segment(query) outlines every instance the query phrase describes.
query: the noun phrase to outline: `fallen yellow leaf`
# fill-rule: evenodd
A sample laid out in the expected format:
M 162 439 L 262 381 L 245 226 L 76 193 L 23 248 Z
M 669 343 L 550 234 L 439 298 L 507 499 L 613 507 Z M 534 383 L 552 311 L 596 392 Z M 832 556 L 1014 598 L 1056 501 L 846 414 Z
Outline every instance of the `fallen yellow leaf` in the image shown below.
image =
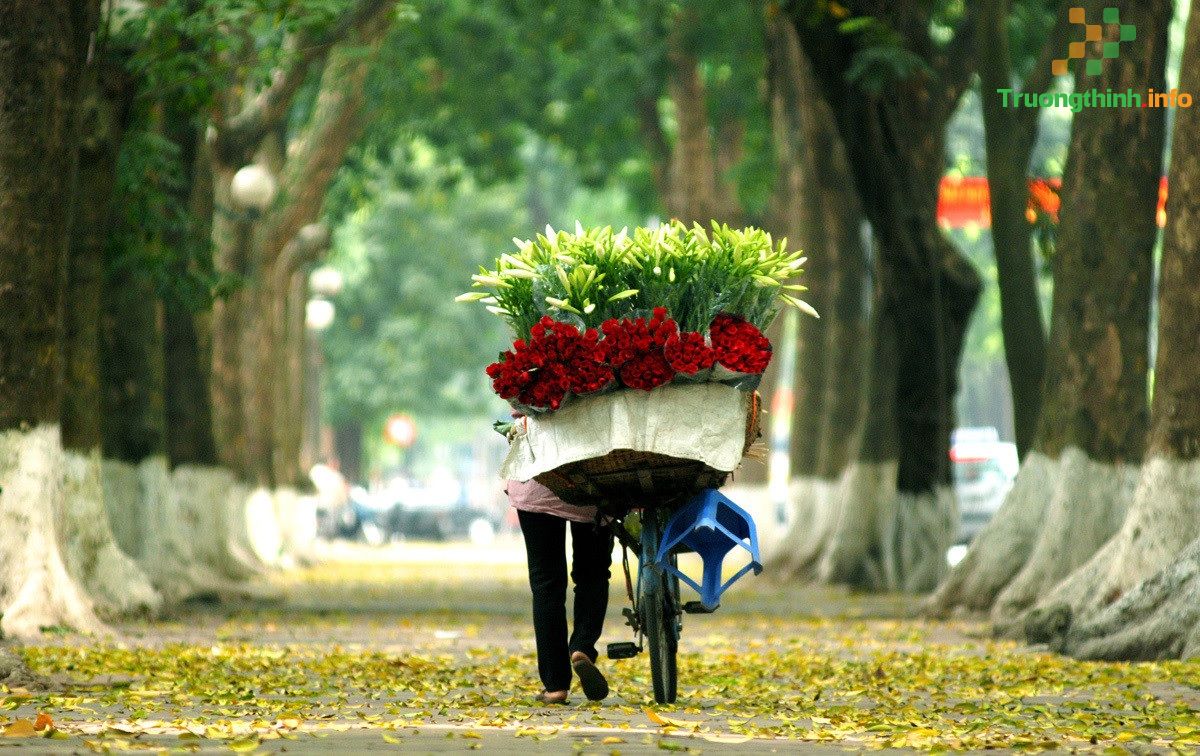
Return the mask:
M 654 723 L 660 726 L 669 726 L 667 720 L 654 711 L 645 707 L 644 712 L 649 719 Z
M 5 728 L 3 732 L 3 736 L 16 738 L 21 737 L 32 737 L 37 734 L 34 722 L 27 719 L 19 719 L 14 721 Z

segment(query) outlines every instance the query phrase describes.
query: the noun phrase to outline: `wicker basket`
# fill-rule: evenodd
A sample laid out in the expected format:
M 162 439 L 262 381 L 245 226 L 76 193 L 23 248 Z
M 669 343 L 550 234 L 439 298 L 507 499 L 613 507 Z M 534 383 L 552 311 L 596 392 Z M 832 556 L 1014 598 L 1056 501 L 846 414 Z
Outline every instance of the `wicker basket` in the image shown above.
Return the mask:
M 652 500 L 657 504 L 669 506 L 682 503 L 700 490 L 721 487 L 730 473 L 714 469 L 700 461 L 626 449 L 617 449 L 603 456 L 566 464 L 536 476 L 536 480 L 549 488 L 564 501 L 580 505 L 592 505 L 607 509 L 623 509 Z M 761 410 L 759 393 L 753 392 L 748 406 L 744 451 L 749 450 L 760 434 Z

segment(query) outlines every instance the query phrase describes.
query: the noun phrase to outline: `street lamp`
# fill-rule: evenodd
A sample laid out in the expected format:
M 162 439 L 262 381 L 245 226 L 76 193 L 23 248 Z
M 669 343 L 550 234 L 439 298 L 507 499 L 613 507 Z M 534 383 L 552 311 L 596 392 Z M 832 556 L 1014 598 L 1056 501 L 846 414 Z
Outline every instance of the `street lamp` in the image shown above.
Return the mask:
M 334 304 L 326 299 L 318 298 L 313 298 L 306 303 L 305 314 L 305 325 L 310 331 L 321 332 L 325 330 L 332 324 L 336 314 Z
M 328 299 L 339 294 L 344 285 L 344 278 L 340 271 L 330 265 L 322 265 L 309 273 L 308 288 L 314 296 L 305 303 L 306 349 L 307 358 L 304 373 L 305 414 L 302 447 L 302 457 L 308 467 L 320 459 L 321 412 L 320 408 L 321 380 L 324 364 L 318 335 L 330 327 L 336 315 L 335 305 Z
M 318 296 L 327 298 L 335 296 L 340 293 L 344 285 L 344 279 L 342 273 L 332 266 L 324 265 L 312 271 L 309 277 L 309 286 L 311 291 Z
M 249 213 L 261 213 L 268 209 L 274 200 L 277 193 L 277 182 L 268 170 L 260 165 L 252 164 L 243 167 L 234 174 L 230 185 L 231 198 L 238 208 Z

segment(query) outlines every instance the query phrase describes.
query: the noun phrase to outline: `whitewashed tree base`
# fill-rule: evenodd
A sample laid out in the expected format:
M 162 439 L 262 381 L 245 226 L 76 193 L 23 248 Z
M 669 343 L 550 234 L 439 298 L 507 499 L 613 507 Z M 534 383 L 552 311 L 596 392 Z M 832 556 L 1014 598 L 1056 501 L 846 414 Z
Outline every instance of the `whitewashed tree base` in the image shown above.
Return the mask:
M 1168 566 L 1200 533 L 1200 460 L 1182 461 L 1155 457 L 1143 465 L 1133 502 L 1119 531 L 1084 564 L 1056 586 L 1021 618 L 1028 638 L 1036 642 L 1052 641 L 1060 637 L 1073 622 L 1089 622 L 1092 616 L 1114 602 L 1136 586 Z
M 315 547 L 317 535 L 316 520 L 317 498 L 313 495 L 304 495 L 292 488 L 281 488 L 274 491 L 275 521 L 278 525 L 280 534 L 280 550 L 277 565 L 284 569 L 291 569 L 297 566 L 310 564 L 315 561 Z
M 1056 650 L 1086 659 L 1101 660 L 1135 660 L 1188 659 L 1200 657 L 1200 539 L 1196 539 L 1184 550 L 1171 565 L 1129 591 L 1117 601 L 1083 620 L 1072 624 L 1061 640 L 1055 643 Z
M 975 537 L 963 559 L 952 569 L 935 592 L 925 603 L 924 611 L 935 616 L 946 616 L 956 611 L 985 611 L 990 609 L 998 595 L 1026 563 L 1041 531 L 1049 498 L 1058 476 L 1059 461 L 1032 450 L 1027 455 L 1003 504 L 997 513 Z
M 896 492 L 896 462 L 856 462 L 846 467 L 837 481 L 813 477 L 795 479 L 788 489 L 792 516 L 783 535 L 773 549 L 768 565 L 781 578 L 813 579 L 871 590 L 920 592 L 931 590 L 946 571 L 945 555 L 957 531 L 957 509 L 954 494 L 947 486 L 921 496 Z
M 837 496 L 838 483 L 823 477 L 796 477 L 788 484 L 787 505 L 788 514 L 782 533 L 767 556 L 767 566 L 773 574 L 782 579 L 815 579 L 817 567 L 834 523 L 838 515 L 836 508 L 840 502 Z
M 115 539 L 103 497 L 104 491 L 101 481 L 101 461 L 98 448 L 89 456 L 67 450 L 64 457 L 65 508 L 63 539 L 65 560 L 68 571 L 90 596 L 97 611 L 107 617 L 137 613 L 155 613 L 161 607 L 162 599 L 138 564 L 120 548 Z
M 114 537 L 121 550 L 136 560 L 140 560 L 143 552 L 144 517 L 142 497 L 137 468 L 131 465 L 102 458 L 101 465 L 102 497 Z
M 992 610 L 992 618 L 997 634 L 1018 637 L 1023 634 L 1023 613 L 1096 553 L 1121 527 L 1134 496 L 1141 466 L 1112 464 L 1093 460 L 1078 448 L 1070 447 L 1061 454 L 1042 525 L 1027 562 L 997 597 Z
M 248 580 L 264 571 L 262 563 L 245 544 L 249 541 L 246 517 L 248 494 L 245 488 L 235 484 L 232 475 L 222 469 L 184 466 L 170 472 L 163 457 L 145 459 L 136 466 L 110 460 L 105 462 L 106 493 L 111 490 L 113 497 L 112 507 L 136 512 L 140 531 L 136 538 L 125 536 L 138 544 L 138 561 L 166 603 L 177 603 L 193 597 L 211 595 L 274 598 L 276 591 L 251 584 Z
M 246 531 L 245 508 L 250 492 L 228 469 L 210 466 L 182 465 L 171 472 L 172 493 L 176 510 L 191 524 L 195 534 L 193 541 L 194 559 L 207 568 L 219 585 L 230 582 L 239 583 L 261 576 L 267 568 L 249 546 Z
M 90 599 L 68 573 L 62 555 L 60 542 L 64 510 L 64 459 L 60 430 L 57 425 L 42 425 L 30 430 L 9 430 L 0 432 L 0 596 L 0 633 L 15 637 L 36 637 L 45 627 L 64 626 L 85 632 L 103 632 L 104 627 L 95 614 Z

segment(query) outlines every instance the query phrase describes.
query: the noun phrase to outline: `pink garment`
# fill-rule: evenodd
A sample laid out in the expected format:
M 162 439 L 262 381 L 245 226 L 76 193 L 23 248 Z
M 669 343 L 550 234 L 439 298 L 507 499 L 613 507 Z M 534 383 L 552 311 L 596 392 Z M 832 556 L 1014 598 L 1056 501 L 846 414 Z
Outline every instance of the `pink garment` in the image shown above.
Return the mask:
M 576 522 L 594 522 L 598 509 L 593 506 L 579 506 L 567 503 L 555 495 L 550 489 L 534 480 L 524 482 L 509 479 L 506 490 L 511 504 L 515 509 L 530 512 L 545 513 Z

